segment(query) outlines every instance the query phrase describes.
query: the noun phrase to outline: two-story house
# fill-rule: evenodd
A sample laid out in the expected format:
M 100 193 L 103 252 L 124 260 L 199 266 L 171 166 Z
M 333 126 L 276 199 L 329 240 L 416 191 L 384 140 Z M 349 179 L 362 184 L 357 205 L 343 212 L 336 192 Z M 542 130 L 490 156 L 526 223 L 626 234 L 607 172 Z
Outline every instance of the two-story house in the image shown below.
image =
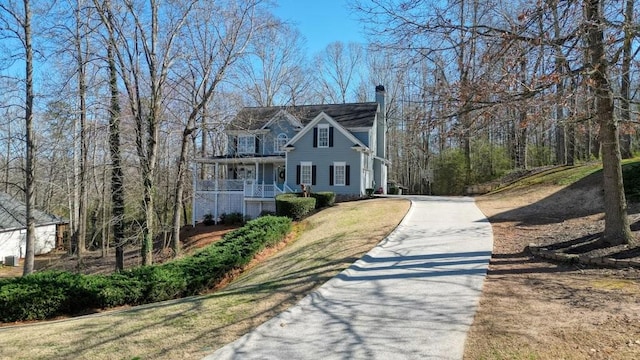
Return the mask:
M 280 193 L 301 191 L 301 184 L 309 186 L 313 192 L 332 191 L 338 195 L 363 196 L 369 188 L 386 193 L 387 179 L 385 96 L 384 87 L 380 85 L 376 87 L 375 102 L 340 104 L 308 105 L 289 107 L 248 107 L 241 110 L 225 129 L 228 139 L 227 155 L 195 159 L 194 183 L 195 195 L 193 205 L 193 217 L 194 223 L 202 220 L 207 213 L 218 219 L 224 213 L 239 212 L 252 218 L 257 217 L 262 211 L 275 211 L 275 196 Z M 204 179 L 200 178 L 206 172 Z

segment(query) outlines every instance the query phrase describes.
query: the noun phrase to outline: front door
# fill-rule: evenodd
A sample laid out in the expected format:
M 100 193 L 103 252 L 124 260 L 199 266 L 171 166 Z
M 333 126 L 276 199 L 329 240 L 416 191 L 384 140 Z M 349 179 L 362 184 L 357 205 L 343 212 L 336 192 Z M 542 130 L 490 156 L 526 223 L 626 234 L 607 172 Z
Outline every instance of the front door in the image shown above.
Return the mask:
M 274 182 L 279 185 L 281 186 L 285 182 L 286 170 L 285 165 L 277 165 L 279 166 L 274 166 Z

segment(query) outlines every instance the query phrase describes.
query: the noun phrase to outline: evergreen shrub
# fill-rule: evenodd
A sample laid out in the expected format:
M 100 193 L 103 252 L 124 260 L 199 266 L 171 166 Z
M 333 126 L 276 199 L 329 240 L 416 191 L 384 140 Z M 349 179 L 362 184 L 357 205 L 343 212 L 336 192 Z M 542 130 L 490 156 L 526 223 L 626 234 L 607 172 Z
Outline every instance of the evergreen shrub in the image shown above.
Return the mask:
M 155 302 L 197 294 L 214 286 L 231 270 L 244 266 L 260 251 L 281 241 L 291 231 L 291 219 L 285 217 L 265 216 L 248 222 L 245 226 L 228 233 L 222 239 L 198 251 L 191 256 L 156 265 L 139 267 L 108 275 L 86 275 L 60 271 L 45 271 L 18 278 L 0 280 L 0 321 L 5 322 L 46 319 L 62 315 L 72 315 L 89 312 L 97 309 L 125 305 L 136 305 Z
M 295 220 L 300 220 L 312 212 L 316 207 L 316 199 L 313 197 L 301 197 L 293 193 L 276 195 L 276 214 L 280 216 L 285 216 Z

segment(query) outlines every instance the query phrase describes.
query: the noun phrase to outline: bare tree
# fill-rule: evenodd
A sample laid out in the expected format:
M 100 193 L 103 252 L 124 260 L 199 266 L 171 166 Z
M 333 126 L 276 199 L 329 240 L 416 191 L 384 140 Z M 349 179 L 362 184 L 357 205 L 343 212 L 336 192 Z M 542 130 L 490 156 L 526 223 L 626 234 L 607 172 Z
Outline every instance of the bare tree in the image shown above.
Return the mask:
M 32 14 L 29 0 L 23 0 L 21 9 L 15 2 L 0 3 L 0 30 L 9 31 L 20 43 L 22 48 L 25 73 L 24 74 L 24 112 L 25 134 L 25 152 L 26 156 L 24 165 L 25 179 L 24 189 L 26 208 L 26 238 L 25 259 L 23 271 L 23 275 L 31 274 L 34 270 L 35 240 L 35 224 L 33 213 L 35 206 L 34 190 L 35 186 L 35 147 L 33 127 L 34 97 L 34 89 L 33 68 L 34 64 L 32 38 Z
M 134 119 L 136 150 L 140 164 L 143 191 L 142 206 L 145 222 L 142 228 L 142 239 L 141 254 L 143 264 L 148 265 L 153 262 L 153 238 L 156 215 L 155 204 L 155 181 L 158 152 L 159 127 L 162 120 L 168 74 L 178 55 L 175 50 L 175 46 L 182 29 L 196 1 L 192 0 L 178 3 L 161 3 L 155 0 L 143 1 L 123 0 L 125 12 L 119 15 L 123 17 L 117 22 L 112 15 L 110 26 L 118 36 L 117 41 L 118 46 L 113 49 L 120 67 L 121 79 L 124 85 L 128 99 L 128 109 Z
M 201 115 L 203 109 L 207 108 L 220 84 L 224 79 L 230 67 L 243 58 L 246 49 L 257 27 L 256 22 L 259 0 L 246 1 L 241 4 L 229 4 L 225 7 L 218 7 L 214 5 L 199 8 L 197 13 L 193 16 L 187 28 L 190 40 L 184 50 L 195 55 L 186 62 L 186 66 L 189 70 L 189 76 L 180 78 L 180 88 L 184 87 L 185 93 L 191 95 L 185 101 L 190 109 L 187 118 L 182 135 L 181 146 L 177 168 L 177 179 L 175 190 L 172 223 L 172 241 L 174 256 L 178 255 L 180 251 L 179 233 L 180 228 L 185 178 L 187 167 L 189 148 L 197 126 L 197 120 Z M 210 16 L 213 13 L 220 14 L 219 18 Z M 213 38 L 209 39 L 209 34 L 216 34 Z M 202 118 L 202 123 L 206 122 L 206 118 Z
M 634 0 L 626 0 L 625 5 L 624 14 L 623 31 L 624 37 L 622 49 L 621 79 L 620 88 L 620 103 L 621 119 L 623 127 L 623 132 L 620 136 L 621 142 L 621 156 L 626 159 L 632 157 L 632 138 L 630 129 L 631 110 L 630 106 L 631 98 L 631 67 L 632 61 L 635 56 L 632 45 L 636 36 L 636 31 L 634 28 Z
M 112 217 L 111 224 L 115 245 L 116 271 L 124 270 L 124 248 L 125 244 L 124 223 L 125 206 L 124 201 L 124 179 L 121 150 L 120 129 L 121 118 L 120 95 L 118 84 L 118 75 L 116 54 L 117 42 L 116 28 L 112 5 L 110 0 L 94 0 L 95 7 L 99 9 L 98 13 L 106 30 L 106 57 L 108 72 L 110 100 L 109 111 L 109 152 L 111 159 L 111 174 L 110 178 L 111 190 L 111 213 Z
M 300 33 L 292 27 L 273 18 L 264 16 L 261 25 L 261 30 L 257 31 L 247 50 L 248 54 L 238 65 L 240 80 L 238 84 L 242 93 L 246 93 L 252 103 L 259 106 L 288 105 L 296 102 L 310 86 L 309 72 L 305 72 L 304 65 L 306 61 L 303 50 L 303 39 Z
M 355 92 L 354 88 L 358 83 L 359 78 L 358 69 L 364 62 L 364 52 L 363 48 L 360 44 L 354 43 L 345 44 L 339 41 L 327 45 L 324 51 L 316 55 L 314 62 L 315 66 L 318 70 L 318 78 L 316 81 L 320 86 L 317 97 L 323 102 L 336 103 L 346 103 L 350 98 L 350 92 Z
M 608 245 L 631 244 L 637 242 L 631 232 L 627 212 L 627 205 L 624 192 L 621 164 L 621 157 L 617 124 L 614 114 L 613 97 L 613 91 L 608 78 L 609 74 L 609 66 L 605 51 L 605 41 L 604 30 L 606 23 L 602 15 L 602 8 L 603 4 L 601 0 L 584 0 L 586 39 L 588 54 L 588 70 L 596 103 L 596 119 L 600 127 L 600 136 L 602 151 L 603 177 L 605 220 L 605 229 L 601 241 Z

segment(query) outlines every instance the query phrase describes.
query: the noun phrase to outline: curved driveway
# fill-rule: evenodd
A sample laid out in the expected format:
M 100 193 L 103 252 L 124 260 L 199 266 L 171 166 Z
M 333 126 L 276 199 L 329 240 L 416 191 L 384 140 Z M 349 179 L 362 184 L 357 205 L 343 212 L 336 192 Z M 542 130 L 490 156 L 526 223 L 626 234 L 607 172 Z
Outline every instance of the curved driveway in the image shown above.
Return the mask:
M 396 230 L 369 253 L 288 310 L 271 319 L 243 337 L 211 354 L 207 359 L 462 359 L 466 334 L 473 320 L 492 249 L 492 231 L 489 223 L 470 198 L 413 196 L 411 209 Z

